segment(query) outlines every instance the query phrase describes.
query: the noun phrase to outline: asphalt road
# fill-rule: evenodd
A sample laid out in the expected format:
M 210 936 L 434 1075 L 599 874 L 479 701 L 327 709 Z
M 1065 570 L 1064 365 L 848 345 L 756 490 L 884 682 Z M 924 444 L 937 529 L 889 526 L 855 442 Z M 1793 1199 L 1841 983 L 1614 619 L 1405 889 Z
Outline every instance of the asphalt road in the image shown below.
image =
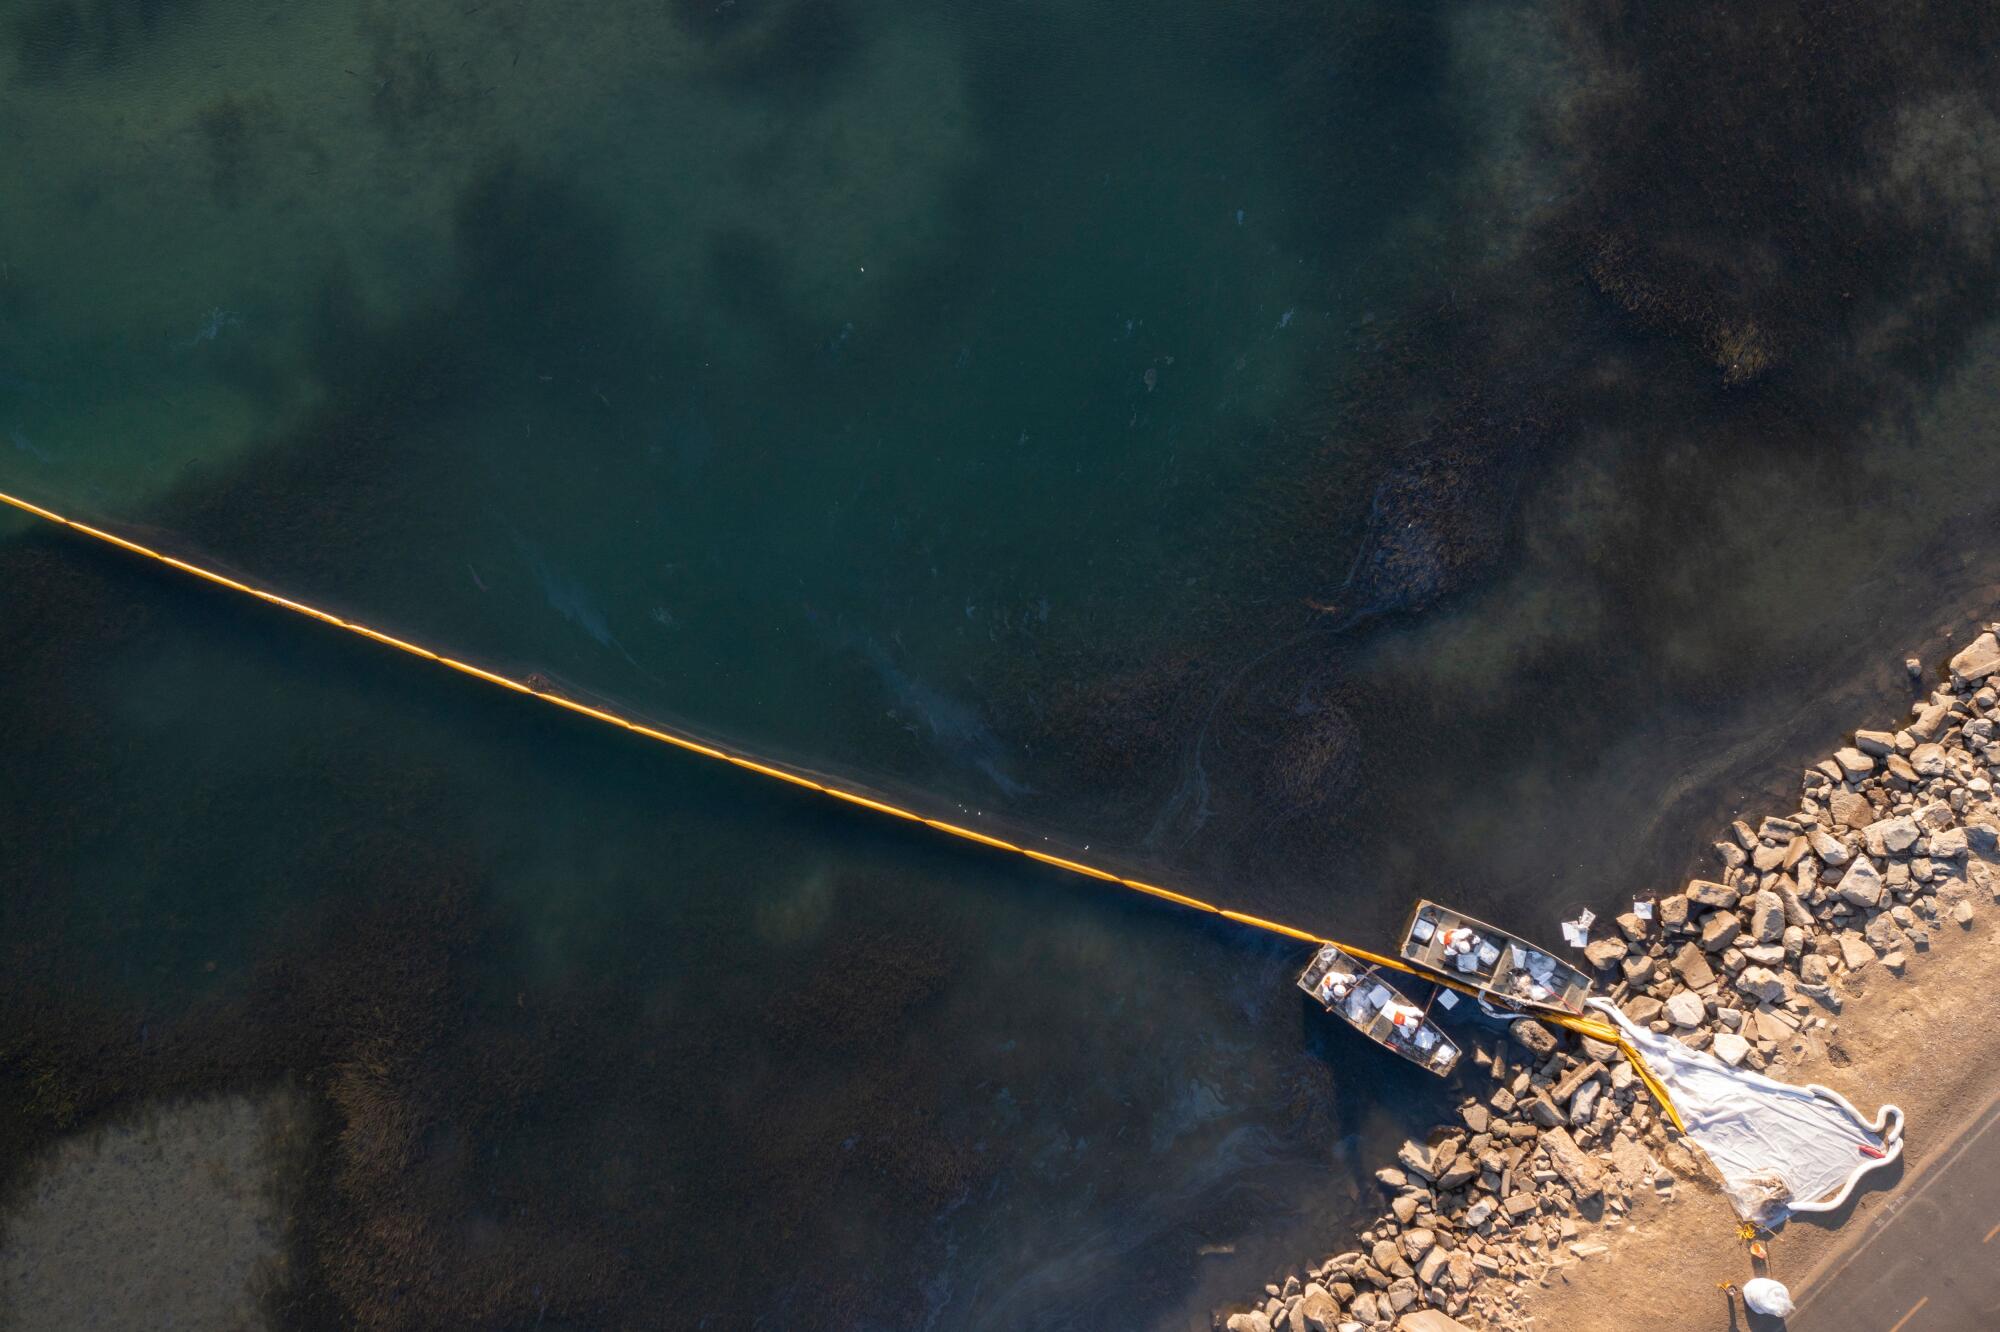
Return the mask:
M 1783 1325 L 1791 1332 L 1978 1332 L 2000 1328 L 2000 1096 L 1988 1103 L 1951 1146 L 1906 1181 L 1849 1246 L 1791 1291 L 1799 1310 Z

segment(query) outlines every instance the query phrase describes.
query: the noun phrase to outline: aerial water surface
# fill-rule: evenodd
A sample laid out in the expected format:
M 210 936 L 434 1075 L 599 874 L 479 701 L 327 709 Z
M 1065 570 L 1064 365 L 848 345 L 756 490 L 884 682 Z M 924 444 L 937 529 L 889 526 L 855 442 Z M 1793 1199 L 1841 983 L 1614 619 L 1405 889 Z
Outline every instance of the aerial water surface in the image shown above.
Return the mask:
M 0 487 L 424 643 L 1241 908 L 1382 948 L 1421 894 L 1555 942 L 1559 917 L 1673 883 L 1698 863 L 1690 831 L 1796 777 L 1856 709 L 1906 706 L 1902 661 L 1989 593 L 1999 464 L 1991 319 L 1990 109 L 1961 31 L 1835 32 L 1870 52 L 1851 142 L 1809 116 L 1757 121 L 1788 175 L 1642 110 L 1724 78 L 1750 108 L 1798 96 L 1758 31 L 1709 14 L 1630 25 L 1566 4 L 741 1 L 596 4 L 37 0 L 0 25 Z M 1384 1156 L 1484 1076 L 1434 1080 L 1324 1020 L 1291 987 L 1298 947 L 640 743 L 8 518 L 0 530 L 0 691 L 12 719 L 0 791 L 2 1180 L 62 1136 L 179 1097 L 292 1089 L 310 1109 L 287 1184 L 286 1269 L 264 1300 L 277 1327 L 1187 1328 L 1341 1246 Z M 1800 55 L 1807 98 L 1847 111 L 1835 50 Z M 1811 200 L 1824 231 L 1768 208 L 1709 206 L 1763 187 Z

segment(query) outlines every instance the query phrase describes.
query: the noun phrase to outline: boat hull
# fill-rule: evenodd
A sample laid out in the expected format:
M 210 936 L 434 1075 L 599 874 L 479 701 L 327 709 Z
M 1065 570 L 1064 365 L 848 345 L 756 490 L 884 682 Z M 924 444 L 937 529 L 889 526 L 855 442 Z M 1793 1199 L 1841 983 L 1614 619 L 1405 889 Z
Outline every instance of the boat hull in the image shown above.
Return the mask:
M 1475 988 L 1494 1001 L 1521 1010 L 1581 1016 L 1591 991 L 1590 977 L 1577 968 L 1511 933 L 1429 900 L 1419 900 L 1403 933 L 1399 955 L 1406 961 Z
M 1462 1050 L 1373 967 L 1332 945 L 1321 947 L 1298 979 L 1299 987 L 1323 1007 L 1373 1041 L 1438 1076 L 1448 1076 L 1456 1066 Z

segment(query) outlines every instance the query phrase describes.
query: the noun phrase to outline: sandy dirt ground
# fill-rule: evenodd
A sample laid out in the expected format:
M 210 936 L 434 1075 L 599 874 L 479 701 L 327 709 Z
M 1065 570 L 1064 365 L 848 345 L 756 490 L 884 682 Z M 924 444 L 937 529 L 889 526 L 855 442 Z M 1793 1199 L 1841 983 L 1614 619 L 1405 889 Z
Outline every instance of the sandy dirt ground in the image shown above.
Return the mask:
M 1792 1083 L 1818 1083 L 1838 1091 L 1871 1115 L 1882 1102 L 1898 1103 L 1907 1113 L 1905 1157 L 1896 1167 L 1875 1173 L 1840 1212 L 1795 1218 L 1770 1242 L 1770 1274 L 1792 1286 L 1796 1296 L 1862 1232 L 1871 1216 L 1923 1169 L 1995 1092 L 1994 1070 L 2000 1058 L 2000 936 L 1992 897 L 1980 891 L 1971 898 L 1980 914 L 1969 928 L 1943 921 L 1931 952 L 1917 954 L 1901 979 L 1877 965 L 1850 979 L 1838 1030 L 1824 1052 L 1790 1053 L 1770 1074 Z M 1607 1257 L 1571 1264 L 1524 1294 L 1522 1309 L 1548 1332 L 1746 1332 L 1779 1325 L 1772 1319 L 1746 1323 L 1740 1304 L 1734 1308 L 1716 1283 L 1751 1276 L 1750 1261 L 1718 1179 L 1712 1174 L 1680 1184 L 1672 1201 L 1643 1200 L 1629 1223 L 1617 1223 L 1596 1237 L 1612 1246 Z
M 290 1097 L 275 1095 L 258 1101 L 232 1096 L 156 1108 L 134 1119 L 78 1135 L 55 1147 L 35 1171 L 0 1227 L 0 1327 L 9 1332 L 83 1332 L 87 1329 L 199 1329 L 203 1332 L 237 1332 L 264 1327 L 256 1295 L 277 1277 L 283 1224 L 273 1190 L 274 1145 L 296 1111 Z

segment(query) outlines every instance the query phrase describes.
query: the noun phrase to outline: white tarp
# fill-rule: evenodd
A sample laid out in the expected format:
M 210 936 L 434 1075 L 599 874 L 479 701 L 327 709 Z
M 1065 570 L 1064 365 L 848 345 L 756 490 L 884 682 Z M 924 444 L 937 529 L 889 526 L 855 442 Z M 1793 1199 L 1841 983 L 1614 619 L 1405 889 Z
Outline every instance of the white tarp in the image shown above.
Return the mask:
M 1671 1035 L 1654 1033 L 1629 1021 L 1607 1000 L 1590 1001 L 1616 1022 L 1668 1092 L 1693 1141 L 1715 1165 L 1740 1216 L 1773 1226 L 1790 1213 L 1827 1211 L 1839 1207 L 1861 1175 L 1894 1162 L 1902 1150 L 1903 1111 L 1886 1103 L 1871 1122 L 1845 1098 L 1821 1085 L 1795 1086 L 1728 1064 L 1708 1053 L 1696 1051 Z

